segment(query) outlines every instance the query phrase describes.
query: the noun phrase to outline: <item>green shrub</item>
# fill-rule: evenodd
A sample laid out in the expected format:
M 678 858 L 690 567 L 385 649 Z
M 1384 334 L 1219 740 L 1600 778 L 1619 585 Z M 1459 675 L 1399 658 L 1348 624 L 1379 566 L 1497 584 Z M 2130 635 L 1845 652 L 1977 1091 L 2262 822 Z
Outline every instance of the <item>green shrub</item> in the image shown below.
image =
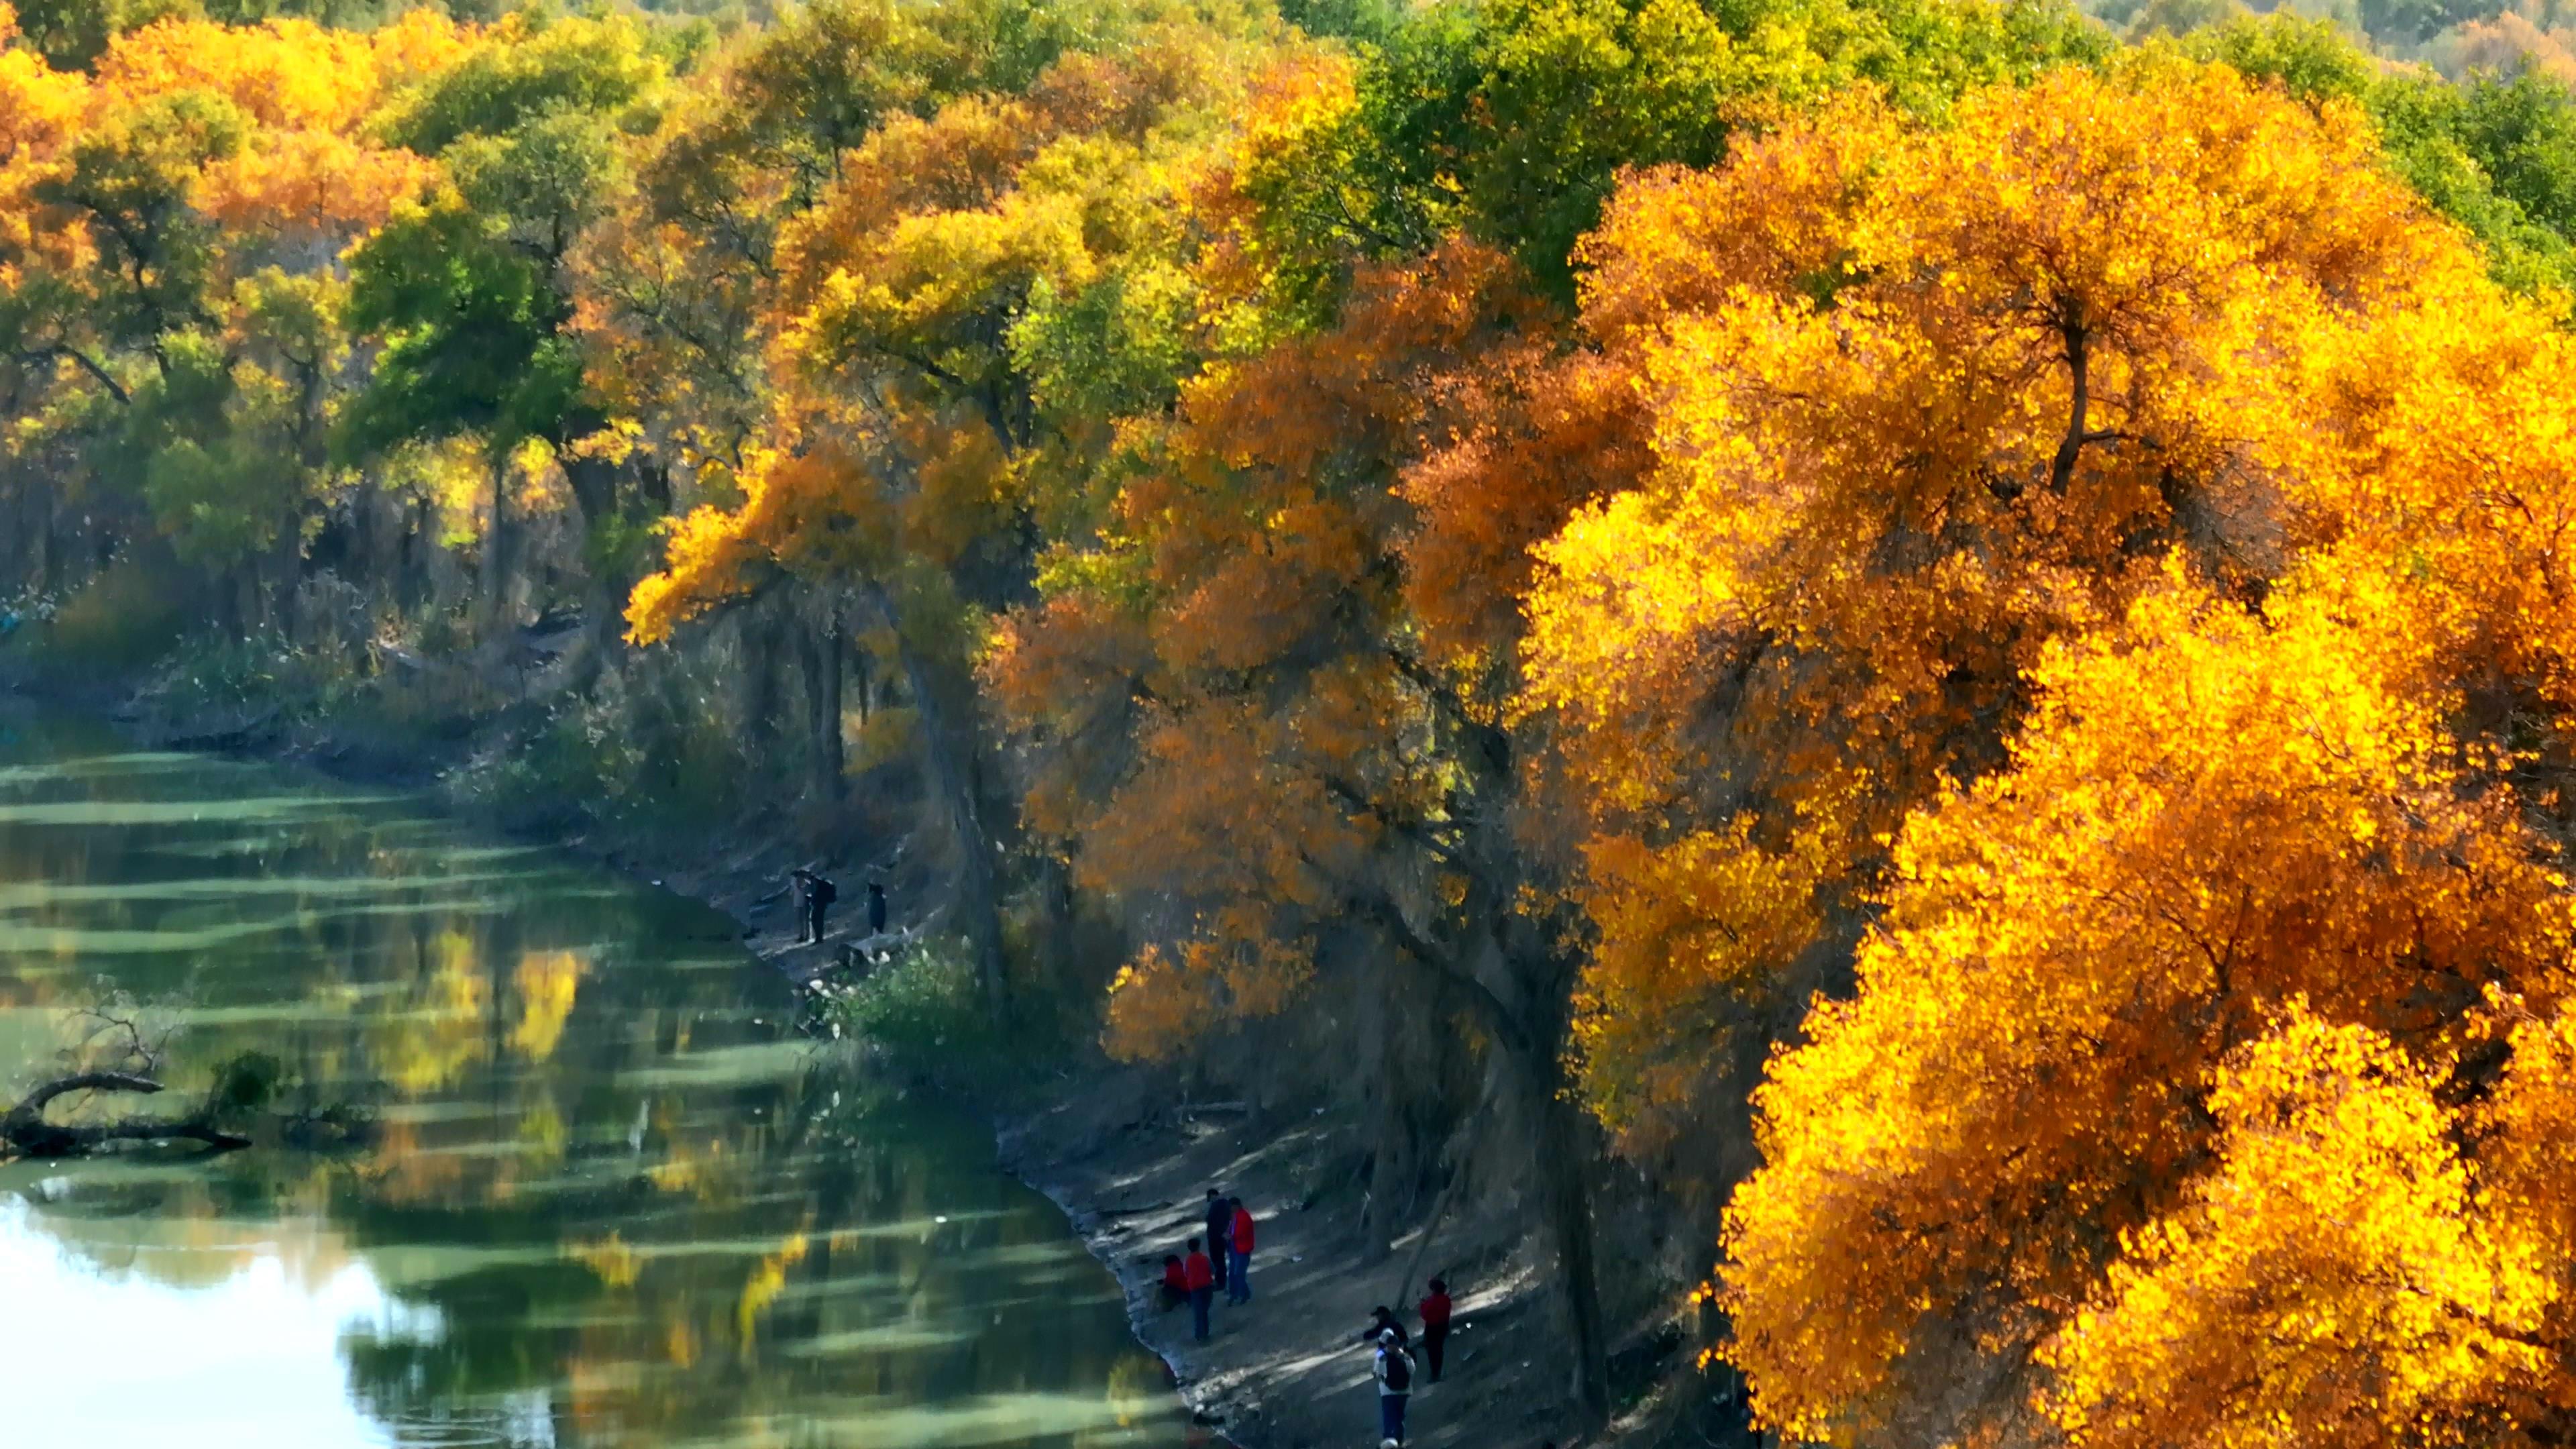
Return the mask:
M 968 947 L 953 938 L 934 938 L 912 944 L 851 983 L 818 982 L 815 992 L 821 1019 L 834 1036 L 859 1041 L 905 1071 L 951 1085 L 990 1086 L 1005 1079 L 1029 1057 L 1007 1031 L 997 1026 L 984 1005 Z
M 271 713 L 290 719 L 328 717 L 350 706 L 365 683 L 349 660 L 330 652 L 299 646 L 275 634 L 262 634 L 239 638 L 197 637 L 184 642 L 159 675 L 155 687 L 165 709 L 186 718 L 217 712 Z
M 163 658 L 177 643 L 185 623 L 182 607 L 164 580 L 137 563 L 120 559 L 62 601 L 44 630 L 42 648 L 51 663 L 117 671 L 140 668 Z

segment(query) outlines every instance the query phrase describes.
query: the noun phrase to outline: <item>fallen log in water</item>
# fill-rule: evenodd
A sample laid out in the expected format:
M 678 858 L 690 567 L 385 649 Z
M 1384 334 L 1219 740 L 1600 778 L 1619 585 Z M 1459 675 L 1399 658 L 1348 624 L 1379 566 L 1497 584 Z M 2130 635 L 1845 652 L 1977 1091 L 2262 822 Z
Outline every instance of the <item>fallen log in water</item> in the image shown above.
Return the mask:
M 0 1145 L 27 1157 L 59 1157 L 81 1155 L 114 1143 L 194 1140 L 221 1151 L 251 1146 L 250 1139 L 219 1129 L 205 1111 L 182 1119 L 146 1119 L 95 1125 L 63 1125 L 47 1121 L 43 1113 L 58 1098 L 75 1092 L 96 1091 L 151 1095 L 165 1091 L 163 1084 L 148 1076 L 122 1071 L 88 1071 L 57 1078 L 37 1086 L 0 1118 Z

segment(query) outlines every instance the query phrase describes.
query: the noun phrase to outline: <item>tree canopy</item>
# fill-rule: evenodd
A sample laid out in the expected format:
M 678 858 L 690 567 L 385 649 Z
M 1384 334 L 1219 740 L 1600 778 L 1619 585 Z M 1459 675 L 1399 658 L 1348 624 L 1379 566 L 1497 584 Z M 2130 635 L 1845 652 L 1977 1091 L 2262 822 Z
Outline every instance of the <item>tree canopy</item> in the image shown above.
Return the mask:
M 2576 95 L 2543 64 L 2444 78 L 2326 21 L 2157 3 L 2129 39 L 2053 0 L 1310 0 L 818 0 L 751 24 L 621 8 L 33 0 L 0 13 L 0 607 L 149 652 L 275 638 L 340 661 L 297 705 L 484 740 L 458 770 L 512 799 L 553 770 L 588 812 L 686 799 L 804 838 L 890 838 L 943 892 L 994 1021 L 1055 1012 L 1122 1061 L 1210 1065 L 1246 1033 L 1367 1103 L 1368 1233 L 1381 1251 L 1482 1133 L 1513 1136 L 1583 1415 L 1611 1412 L 1610 1341 L 1704 1277 L 1761 1423 L 1837 1443 L 2554 1444 L 2570 1434 L 2569 1025 L 2570 498 Z M 1603 1288 L 1595 1213 L 1625 1193 L 1686 1226 L 1687 1258 Z M 2435 37 L 2479 17 L 2364 6 L 2364 30 Z

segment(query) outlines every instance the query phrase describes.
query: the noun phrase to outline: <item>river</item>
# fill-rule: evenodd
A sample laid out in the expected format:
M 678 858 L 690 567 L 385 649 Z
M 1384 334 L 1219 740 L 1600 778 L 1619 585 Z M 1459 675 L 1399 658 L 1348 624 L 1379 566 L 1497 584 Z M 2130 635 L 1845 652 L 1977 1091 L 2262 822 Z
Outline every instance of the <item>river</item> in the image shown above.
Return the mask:
M 789 1029 L 786 985 L 743 952 L 726 917 L 546 851 L 483 838 L 406 798 L 240 762 L 131 750 L 87 722 L 0 714 L 0 1098 L 47 1070 L 91 1026 L 77 1011 L 113 1000 L 164 1048 L 173 1087 L 201 1091 L 218 1063 L 256 1052 L 281 1071 L 287 1106 L 363 1103 L 378 1129 L 359 1152 L 147 1150 L 101 1160 L 0 1166 L 0 1443 L 97 1449 L 559 1446 L 563 1449 L 900 1449 L 1002 1445 L 1166 1449 L 1187 1433 L 1160 1364 L 1131 1342 L 1117 1288 L 1046 1201 L 1000 1173 L 981 1123 L 869 1081 Z

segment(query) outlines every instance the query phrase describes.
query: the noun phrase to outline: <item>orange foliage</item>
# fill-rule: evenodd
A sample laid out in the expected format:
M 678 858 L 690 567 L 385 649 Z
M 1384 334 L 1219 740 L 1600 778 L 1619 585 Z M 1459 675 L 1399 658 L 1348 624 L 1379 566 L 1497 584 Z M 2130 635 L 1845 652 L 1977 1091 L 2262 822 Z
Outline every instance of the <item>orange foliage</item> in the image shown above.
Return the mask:
M 2142 58 L 2110 78 L 2075 70 L 1963 100 L 1950 130 L 1911 135 L 1858 99 L 1739 150 L 1717 174 L 1633 177 L 1588 247 L 1587 325 L 1639 353 L 1658 462 L 1645 484 L 1586 509 L 1542 549 L 1519 714 L 1551 726 L 1596 835 L 1591 858 L 1613 864 L 1581 1032 L 1593 1094 L 1636 1146 L 1661 1142 L 1697 1110 L 1693 1063 L 1712 1062 L 1700 1024 L 1731 994 L 1774 991 L 1800 965 L 1805 993 L 1906 812 L 1954 778 L 1992 768 L 2047 641 L 2117 616 L 2180 547 L 2231 589 L 2278 568 L 2278 540 L 2252 450 L 2304 422 L 2281 365 L 2326 317 L 2360 315 L 2476 267 L 2384 172 L 2356 115 L 2313 116 L 2222 71 Z M 1649 878 L 1671 897 L 1649 910 L 1633 898 Z
M 905 561 L 945 568 L 1000 534 L 1025 503 L 1032 470 L 1048 440 L 1035 437 L 1009 334 L 1036 294 L 1079 292 L 1124 257 L 1168 245 L 1176 224 L 1168 201 L 1191 134 L 1230 94 L 1232 72 L 1215 48 L 1176 29 L 1115 58 L 1070 54 L 1018 98 L 961 98 L 928 117 L 894 116 L 841 160 L 840 177 L 812 210 L 786 218 L 778 228 L 774 277 L 747 303 L 770 344 L 764 370 L 783 385 L 760 444 L 743 451 L 741 508 L 701 511 L 673 534 L 665 569 L 637 588 L 628 618 L 638 640 L 660 639 L 680 621 L 743 589 L 743 570 L 771 562 L 795 570 L 830 566 L 882 573 Z M 629 285 L 688 258 L 696 240 L 627 221 L 609 235 L 617 275 Z M 584 325 L 648 369 L 673 365 L 633 322 L 648 302 L 641 288 L 627 292 L 620 315 L 596 308 Z M 595 250 L 594 272 L 608 275 L 608 254 Z
M 283 131 L 255 138 L 251 146 L 208 167 L 197 183 L 194 202 L 212 218 L 238 231 L 276 238 L 355 236 L 383 225 L 400 205 L 424 196 L 439 179 L 436 165 L 406 150 L 370 146 L 327 131 Z
M 99 85 L 113 93 L 145 95 L 200 88 L 222 95 L 264 127 L 349 134 L 366 120 L 381 95 L 375 45 L 368 37 L 299 20 L 273 20 L 259 27 L 233 27 L 207 21 L 172 19 L 118 35 L 95 69 Z
M 1324 934 L 1360 918 L 1388 922 L 1408 909 L 1445 913 L 1466 884 L 1421 844 L 1451 826 L 1459 772 L 1445 763 L 1444 687 L 1404 655 L 1412 626 L 1407 551 L 1435 547 L 1451 562 L 1489 544 L 1473 505 L 1478 469 L 1499 482 L 1512 456 L 1546 459 L 1547 406 L 1534 406 L 1553 320 L 1499 254 L 1459 241 L 1417 264 L 1364 271 L 1339 325 L 1209 372 L 1186 387 L 1176 422 L 1135 443 L 1138 465 L 1117 493 L 1110 545 L 1065 573 L 1065 588 L 1043 608 L 1015 615 L 985 673 L 1006 713 L 1043 742 L 1049 759 L 1028 799 L 1030 820 L 1079 843 L 1080 878 L 1100 891 L 1166 893 L 1190 912 L 1184 924 L 1119 979 L 1110 1040 L 1120 1051 L 1166 1053 L 1188 1039 L 1168 1029 L 1193 999 L 1201 1027 L 1213 1000 L 1245 1013 L 1276 1010 L 1311 970 Z M 1481 582 L 1424 571 L 1423 596 L 1455 581 L 1458 638 L 1483 625 Z M 1454 504 L 1464 539 L 1435 538 L 1423 520 Z M 1515 486 L 1535 495 L 1566 484 L 1542 476 Z M 1561 445 L 1555 465 L 1571 471 L 1574 446 Z
M 2242 353 L 2169 363 L 2119 396 L 2126 413 L 2199 448 L 2193 479 L 2118 608 L 2070 614 L 2031 647 L 2006 758 L 1970 786 L 1943 785 L 1901 826 L 1850 1001 L 1821 1006 L 1758 1095 L 1764 1165 L 1729 1208 L 1725 1299 L 1763 1417 L 1807 1438 L 1983 1441 L 2003 1435 L 2104 1446 L 2557 1442 L 2569 1425 L 2562 1365 L 2576 1345 L 2567 1161 L 2576 921 L 2565 856 L 2571 754 L 2570 579 L 2559 541 L 2576 514 L 2576 352 L 2546 315 L 2497 293 L 2456 238 L 2381 197 L 2373 220 L 2297 188 L 2352 153 L 2334 117 L 2240 153 L 2200 137 L 2205 162 L 2237 162 L 2266 186 L 2230 204 L 2250 248 L 2203 224 L 2201 250 L 2234 278 L 2139 257 L 2131 274 L 2166 298 L 2224 301 L 2220 329 L 2159 306 L 2136 325 L 2160 340 L 2218 337 Z M 2155 101 L 2133 96 L 2019 124 L 2114 136 Z M 2203 89 L 2198 112 L 2250 141 L 2255 97 L 2224 106 Z M 2152 193 L 2181 161 L 2131 157 L 2144 174 L 2084 194 Z M 2002 190 L 1982 205 L 2008 213 L 2014 171 L 1979 151 Z M 2118 286 L 2117 248 L 2095 273 Z

